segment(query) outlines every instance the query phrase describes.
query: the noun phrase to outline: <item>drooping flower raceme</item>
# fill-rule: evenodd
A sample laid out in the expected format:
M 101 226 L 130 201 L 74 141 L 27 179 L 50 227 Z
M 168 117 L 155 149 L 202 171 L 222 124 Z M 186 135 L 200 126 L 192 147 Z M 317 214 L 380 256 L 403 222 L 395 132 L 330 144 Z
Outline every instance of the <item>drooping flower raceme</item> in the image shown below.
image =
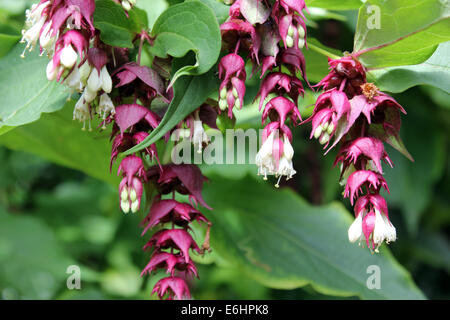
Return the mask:
M 263 125 L 269 118 L 269 122 L 264 130 L 261 147 L 256 157 L 256 163 L 258 167 L 258 173 L 266 179 L 268 175 L 274 175 L 279 179 L 276 184 L 278 188 L 281 177 L 291 178 L 296 172 L 293 167 L 292 161 L 294 152 L 292 146 L 292 134 L 287 126 L 288 121 L 296 125 L 301 119 L 297 105 L 299 97 L 304 93 L 302 82 L 296 77 L 299 70 L 306 81 L 305 60 L 301 50 L 306 46 L 306 31 L 305 18 L 302 11 L 306 8 L 303 0 L 297 1 L 278 0 L 271 2 L 260 0 L 251 1 L 243 0 L 236 0 L 231 6 L 229 12 L 229 19 L 221 25 L 223 45 L 230 53 L 222 58 L 219 64 L 219 76 L 222 81 L 219 91 L 218 103 L 221 110 L 228 108 L 229 117 L 233 117 L 232 108 L 242 106 L 245 93 L 245 82 L 246 78 L 245 63 L 240 54 L 249 56 L 253 64 L 253 72 L 260 68 L 263 80 L 257 96 L 260 98 L 259 109 L 264 109 L 262 120 Z M 290 74 L 281 72 L 282 65 L 286 67 Z M 275 67 L 279 67 L 280 71 L 267 73 Z M 277 95 L 269 101 L 265 101 L 270 95 Z
M 349 198 L 355 210 L 355 220 L 348 230 L 349 241 L 364 244 L 377 253 L 380 245 L 384 242 L 388 243 L 396 240 L 396 230 L 389 219 L 386 201 L 381 194 L 381 190 L 389 191 L 386 181 L 383 176 L 382 161 L 392 167 L 392 162 L 385 150 L 383 142 L 391 143 L 400 141 L 399 133 L 401 122 L 399 113 L 405 113 L 404 109 L 391 97 L 377 89 L 375 85 L 366 82 L 366 70 L 354 56 L 347 56 L 343 58 L 329 61 L 330 73 L 317 85 L 322 87 L 324 91 L 318 98 L 312 116 L 307 120 L 312 122 L 311 138 L 316 138 L 328 151 L 335 146 L 341 144 L 334 165 L 340 165 L 341 175 L 341 184 L 345 186 L 344 197 Z
M 142 236 L 150 229 L 160 225 L 170 225 L 170 229 L 163 228 L 154 233 L 143 249 L 153 249 L 150 260 L 141 275 L 152 272 L 160 268 L 165 269 L 168 276 L 158 281 L 155 285 L 152 292 L 157 294 L 161 298 L 166 297 L 170 299 L 190 299 L 191 295 L 187 283 L 190 278 L 194 276 L 198 277 L 197 269 L 190 256 L 189 250 L 201 253 L 209 249 L 209 229 L 211 224 L 201 212 L 194 207 L 198 203 L 205 207 L 209 208 L 202 198 L 201 191 L 205 178 L 196 165 L 168 165 L 161 168 L 155 167 L 150 168 L 147 173 L 147 178 L 155 184 L 159 194 L 155 197 L 149 212 L 142 222 L 144 229 Z M 199 247 L 189 232 L 189 224 L 194 221 L 207 224 L 208 228 L 203 246 Z M 191 200 L 190 204 L 177 201 L 173 199 L 161 199 L 166 193 L 175 197 L 175 193 L 188 195 Z
M 91 120 L 96 113 L 102 122 L 98 127 L 104 129 L 111 124 L 111 139 L 112 143 L 110 163 L 111 171 L 119 154 L 146 142 L 152 132 L 160 124 L 163 112 L 156 113 L 150 109 L 155 98 L 167 108 L 173 97 L 173 89 L 166 90 L 170 75 L 170 59 L 154 58 L 152 67 L 140 65 L 140 53 L 145 40 L 152 46 L 152 40 L 149 34 L 144 30 L 137 34 L 141 39 L 137 62 L 133 59 L 131 49 L 114 47 L 103 42 L 93 24 L 95 0 L 42 0 L 26 12 L 27 19 L 21 42 L 27 42 L 24 52 L 31 51 L 39 44 L 41 54 L 46 53 L 50 60 L 45 71 L 49 81 L 57 81 L 65 85 L 70 92 L 69 99 L 75 93 L 80 95 L 73 110 L 73 118 L 82 122 L 85 130 L 87 122 L 91 131 Z M 210 209 L 204 201 L 201 194 L 202 185 L 205 179 L 195 165 L 161 165 L 156 144 L 154 143 L 121 158 L 116 172 L 121 178 L 118 188 L 119 207 L 125 213 L 136 213 L 143 209 L 143 203 L 151 203 L 150 212 L 143 222 L 145 228 L 143 234 L 159 225 L 167 227 L 154 233 L 144 248 L 153 250 L 152 258 L 141 274 L 150 273 L 163 267 L 170 276 L 157 282 L 152 292 L 161 298 L 182 299 L 190 297 L 187 281 L 190 276 L 198 276 L 198 272 L 190 256 L 190 249 L 201 253 L 209 249 L 209 229 L 211 224 L 197 208 L 198 204 Z M 204 104 L 181 122 L 191 131 L 190 137 L 199 152 L 208 141 L 203 125 L 207 125 L 211 128 L 216 128 L 217 108 Z M 226 76 L 225 85 L 235 100 L 231 105 L 241 107 L 244 93 L 245 68 Z M 204 245 L 199 247 L 190 234 L 190 224 L 193 220 L 208 225 Z M 162 199 L 164 195 L 187 194 L 190 203 L 180 202 L 174 199 Z M 114 0 L 127 12 L 136 4 L 136 0 Z M 158 190 L 158 195 L 151 198 L 151 188 Z M 168 139 L 169 131 L 163 138 Z

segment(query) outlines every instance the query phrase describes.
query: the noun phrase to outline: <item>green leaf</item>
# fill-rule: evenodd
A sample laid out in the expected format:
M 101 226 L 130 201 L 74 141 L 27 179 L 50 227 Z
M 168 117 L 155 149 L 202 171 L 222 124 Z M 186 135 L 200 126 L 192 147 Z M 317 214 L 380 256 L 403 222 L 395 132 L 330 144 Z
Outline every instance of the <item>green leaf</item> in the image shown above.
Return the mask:
M 0 133 L 6 131 L 1 129 L 6 126 L 11 127 L 17 126 L 29 123 L 39 119 L 42 113 L 54 112 L 61 109 L 68 94 L 61 85 L 55 82 L 49 82 L 46 77 L 46 66 L 48 63 L 48 59 L 39 56 L 38 50 L 28 54 L 24 60 L 20 56 L 25 46 L 20 44 L 15 47 L 9 54 L 0 60 Z
M 198 1 L 190 1 L 169 7 L 166 11 L 162 13 L 155 23 L 153 28 L 152 33 L 156 38 L 152 50 L 153 54 L 163 58 L 169 55 L 178 58 L 185 56 L 190 51 L 194 52 L 196 57 L 196 62 L 191 65 L 186 65 L 178 69 L 176 73 L 172 76 L 170 87 L 181 75 L 199 75 L 208 71 L 216 62 L 220 54 L 221 40 L 219 25 L 213 11 L 206 5 Z
M 416 85 L 431 85 L 450 93 L 450 42 L 439 44 L 438 48 L 428 60 L 421 64 L 410 66 L 402 66 L 371 70 L 369 74 L 378 87 L 379 89 L 395 93 L 404 91 Z
M 162 12 L 163 12 L 168 8 L 168 4 L 166 0 L 153 0 L 151 1 L 141 1 L 137 3 L 137 6 L 142 9 L 147 13 L 148 25 L 150 29 L 153 27 L 154 23 Z
M 308 7 L 317 7 L 324 8 L 332 10 L 349 10 L 356 9 L 360 8 L 362 4 L 362 0 L 338 0 L 340 1 L 332 0 L 306 0 L 305 2 Z
M 2 57 L 8 53 L 17 43 L 21 38 L 19 30 L 17 30 L 14 28 L 6 24 L 0 24 L 0 57 Z
M 133 39 L 133 34 L 132 30 L 136 27 L 136 23 L 127 17 L 123 8 L 119 4 L 109 0 L 96 0 L 96 6 L 94 14 L 94 27 L 100 30 L 100 39 L 105 43 L 112 46 L 131 48 L 133 47 L 132 41 Z
M 124 154 L 128 155 L 143 149 L 154 143 L 164 136 L 167 132 L 173 128 L 188 115 L 203 104 L 206 99 L 217 89 L 219 85 L 214 70 L 210 70 L 208 73 L 198 76 L 185 76 L 180 78 L 174 85 L 174 97 L 158 127 L 143 141 L 138 145 L 126 151 Z
M 289 189 L 279 190 L 248 177 L 237 182 L 216 176 L 209 176 L 211 181 L 204 190 L 205 201 L 215 209 L 211 212 L 204 212 L 213 224 L 211 232 L 211 244 L 221 257 L 241 270 L 243 276 L 251 277 L 269 287 L 281 289 L 293 289 L 309 284 L 320 293 L 341 296 L 358 296 L 365 299 L 422 299 L 425 297 L 415 285 L 407 271 L 394 259 L 389 250 L 383 247 L 380 254 L 371 255 L 368 249 L 363 249 L 347 241 L 347 230 L 353 218 L 342 206 L 336 203 L 319 207 L 310 205 Z M 373 290 L 369 289 L 366 284 L 370 275 L 366 269 L 373 265 L 379 266 L 381 273 L 381 289 Z
M 425 98 L 420 98 L 412 91 L 410 95 L 402 98 L 399 102 L 406 106 L 408 114 L 403 117 L 401 132 L 406 145 L 411 154 L 414 158 L 415 162 L 411 162 L 396 152 L 388 150 L 387 151 L 395 166 L 393 169 L 386 166 L 385 175 L 387 181 L 390 189 L 390 194 L 387 199 L 391 205 L 402 207 L 408 231 L 414 234 L 417 232 L 421 216 L 425 211 L 431 200 L 433 195 L 434 185 L 442 176 L 443 171 L 445 167 L 446 149 L 445 133 L 425 106 L 430 102 Z
M 14 35 L 4 34 L 0 34 L 0 57 L 2 57 L 9 52 L 20 39 L 20 36 Z
M 67 267 L 74 264 L 74 261 L 70 258 L 57 241 L 49 227 L 35 217 L 27 217 L 7 214 L 0 209 L 0 282 L 2 287 L 3 297 L 5 297 L 6 292 L 10 292 L 12 299 L 50 299 L 65 285 L 68 274 L 66 274 Z
M 0 144 L 14 150 L 18 150 L 33 153 L 58 164 L 79 170 L 98 179 L 111 183 L 117 183 L 118 179 L 115 174 L 115 169 L 111 175 L 109 169 L 109 159 L 110 149 L 109 136 L 108 132 L 101 133 L 82 131 L 80 122 L 72 121 L 72 113 L 74 101 L 66 105 L 64 109 L 58 112 L 44 115 L 40 121 L 25 126 L 19 127 L 3 135 L 0 140 Z
M 219 24 L 223 23 L 228 19 L 229 15 L 229 6 L 226 5 L 219 0 L 186 0 L 189 1 L 200 1 L 212 9 L 214 12 Z
M 428 0 L 412 2 L 408 0 L 368 0 L 360 10 L 357 28 L 355 36 L 354 51 L 356 55 L 360 54 L 360 60 L 367 67 L 384 67 L 417 64 L 426 61 L 434 52 L 438 44 L 450 40 L 450 35 L 448 31 L 450 27 L 450 8 L 445 1 Z M 379 16 L 379 25 L 375 22 Z
M 329 73 L 329 68 L 328 61 L 327 57 L 334 59 L 337 57 L 342 56 L 342 53 L 338 50 L 327 47 L 323 45 L 315 38 L 309 37 L 308 40 L 308 50 L 303 50 L 306 62 L 306 74 L 309 81 L 315 82 L 319 82 L 323 78 Z

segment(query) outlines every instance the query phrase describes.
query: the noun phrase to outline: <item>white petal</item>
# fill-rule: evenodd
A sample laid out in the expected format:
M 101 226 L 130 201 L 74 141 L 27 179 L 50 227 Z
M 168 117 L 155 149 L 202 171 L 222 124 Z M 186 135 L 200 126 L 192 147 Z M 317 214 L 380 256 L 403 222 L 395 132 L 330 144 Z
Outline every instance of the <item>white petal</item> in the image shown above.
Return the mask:
M 92 69 L 88 62 L 86 61 L 80 68 L 80 73 L 81 81 L 83 81 L 85 85 L 88 79 Z
M 103 91 L 107 92 L 105 93 L 110 93 L 112 89 L 112 80 L 107 70 L 106 66 L 104 66 L 101 71 L 100 80 L 101 78 L 102 87 Z
M 351 225 L 348 230 L 348 237 L 350 242 L 353 243 L 360 239 L 362 236 L 362 214 L 361 212 Z
M 70 88 L 79 91 L 81 91 L 83 86 L 82 85 L 80 77 L 79 69 L 75 66 L 75 67 L 73 70 L 66 79 L 65 82 L 65 84 Z
M 83 96 L 84 94 L 84 97 L 85 101 L 89 103 L 93 101 L 96 97 L 97 96 L 97 92 L 95 90 L 95 92 L 90 90 L 89 87 L 86 87 Z
M 56 80 L 58 72 L 58 68 L 55 68 L 53 65 L 53 61 L 51 60 L 47 65 L 46 71 L 47 79 L 50 81 Z
M 88 77 L 87 87 L 91 92 L 95 92 L 96 93 L 100 89 L 102 84 L 101 81 L 99 74 L 99 72 L 94 68 L 90 74 L 89 79 Z
M 71 45 L 68 45 L 62 50 L 60 58 L 60 63 L 64 66 L 69 69 L 73 67 L 77 61 L 78 57 L 78 55 Z
M 284 156 L 288 159 L 292 159 L 294 155 L 294 151 L 287 136 L 285 134 L 284 136 L 284 153 L 283 151 Z

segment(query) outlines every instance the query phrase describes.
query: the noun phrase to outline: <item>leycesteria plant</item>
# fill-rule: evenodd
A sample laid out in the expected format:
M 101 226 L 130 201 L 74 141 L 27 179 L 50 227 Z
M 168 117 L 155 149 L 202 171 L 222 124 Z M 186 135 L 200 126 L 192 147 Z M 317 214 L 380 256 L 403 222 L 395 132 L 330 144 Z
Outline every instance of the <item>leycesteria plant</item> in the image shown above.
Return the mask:
M 295 188 L 291 180 L 300 181 L 311 168 L 297 166 L 303 161 L 299 145 L 312 146 L 316 143 L 300 135 L 303 129 L 322 146 L 325 155 L 334 149 L 336 154 L 334 164 L 340 172 L 338 181 L 332 182 L 342 186 L 342 194 L 354 209 L 355 217 L 348 230 L 348 240 L 368 247 L 371 253 L 378 252 L 383 242 L 389 243 L 397 240 L 397 232 L 388 214 L 389 190 L 384 174 L 386 167 L 395 167 L 384 146 L 390 145 L 412 160 L 401 139 L 401 121 L 408 107 L 400 105 L 390 94 L 389 72 L 397 66 L 419 64 L 428 59 L 445 37 L 414 42 L 414 37 L 425 29 L 412 25 L 396 33 L 367 24 L 366 4 L 356 3 L 355 8 L 361 7 L 353 52 L 340 53 L 321 44 L 314 36 L 316 22 L 330 11 L 314 8 L 315 1 L 293 0 L 191 0 L 168 6 L 155 21 L 150 21 L 147 12 L 152 12 L 153 4 L 145 3 L 146 11 L 140 8 L 140 0 L 41 0 L 26 11 L 26 20 L 21 40 L 24 60 L 33 50 L 48 58 L 47 67 L 42 72 L 56 88 L 64 87 L 59 98 L 74 100 L 73 119 L 79 128 L 108 136 L 110 153 L 106 161 L 112 175 L 117 175 L 117 207 L 125 214 L 142 214 L 142 235 L 147 241 L 143 248 L 149 259 L 140 276 L 152 275 L 161 270 L 166 275 L 155 283 L 151 293 L 162 299 L 190 299 L 192 279 L 200 277 L 193 255 L 207 256 L 214 247 L 214 232 L 216 217 L 226 213 L 215 210 L 216 205 L 226 209 L 226 199 L 234 189 L 214 185 L 215 174 L 209 179 L 203 175 L 199 166 L 190 162 L 176 163 L 170 158 L 185 138 L 196 155 L 206 154 L 216 142 L 211 133 L 239 127 L 239 121 L 245 112 L 256 114 L 262 125 L 259 145 L 252 159 L 255 173 L 267 181 L 274 175 L 275 187 Z M 278 269 L 251 258 L 253 250 L 245 248 L 245 240 L 237 245 L 247 258 L 267 272 Z M 416 58 L 401 56 L 398 52 L 406 40 L 408 48 L 422 48 L 422 54 Z M 381 7 L 382 12 L 397 12 L 397 4 L 369 1 Z M 330 10 L 343 10 L 342 4 L 319 0 L 321 6 Z M 448 15 L 447 8 L 436 5 L 440 13 L 430 19 L 430 24 Z M 224 188 L 220 199 L 207 197 L 209 188 Z M 404 19 L 400 12 L 394 14 L 395 19 Z M 50 111 L 41 106 L 37 114 Z M 434 6 L 430 3 L 420 8 L 426 10 Z M 302 281 L 318 281 L 304 276 Z M 44 99 L 40 105 L 52 105 Z M 6 120 L 17 115 L 14 111 Z

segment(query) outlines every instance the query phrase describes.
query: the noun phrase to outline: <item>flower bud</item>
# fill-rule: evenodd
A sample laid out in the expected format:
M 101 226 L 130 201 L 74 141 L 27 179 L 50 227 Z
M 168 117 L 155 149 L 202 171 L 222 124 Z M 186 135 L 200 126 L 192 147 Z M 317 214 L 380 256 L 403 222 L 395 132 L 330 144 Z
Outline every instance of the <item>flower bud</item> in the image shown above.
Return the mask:
M 233 96 L 236 98 L 238 98 L 238 92 L 235 87 L 233 87 L 232 92 Z
M 334 129 L 334 125 L 335 124 L 331 123 L 328 125 L 327 132 L 330 136 L 331 135 Z
M 136 201 L 137 197 L 136 190 L 132 188 L 130 190 L 129 197 L 132 202 Z
M 73 67 L 77 61 L 78 57 L 78 55 L 71 45 L 65 46 L 61 53 L 60 60 L 61 64 L 65 67 L 69 69 Z
M 291 38 L 292 37 L 294 36 L 294 31 L 295 31 L 293 26 L 291 24 L 288 29 L 288 34 Z
M 220 94 L 220 98 L 222 99 L 226 99 L 227 91 L 226 86 L 225 86 L 221 89 Z
M 123 201 L 127 201 L 128 199 L 128 192 L 127 188 L 123 188 L 122 192 L 121 193 L 121 200 Z
M 323 145 L 324 144 L 325 144 L 329 141 L 330 137 L 328 133 L 326 132 L 324 133 L 323 134 L 321 138 L 320 137 L 319 143 Z
M 92 69 L 88 62 L 86 62 L 79 68 L 81 81 L 82 81 L 85 86 L 86 82 L 88 79 Z
M 300 49 L 302 49 L 305 45 L 305 39 L 303 38 L 299 38 L 298 43 L 299 50 Z
M 234 107 L 238 109 L 242 108 L 241 107 L 241 104 L 239 99 L 236 99 L 235 102 Z
M 137 201 L 133 201 L 131 205 L 131 210 L 134 214 L 135 213 L 139 210 L 139 201 L 135 200 Z
M 130 205 L 128 200 L 124 201 L 121 201 L 120 205 L 123 212 L 125 213 L 129 213 L 130 209 Z
M 131 10 L 131 4 L 126 0 L 122 0 L 122 5 L 123 9 L 127 11 Z
M 90 74 L 89 79 L 88 77 L 87 87 L 90 91 L 95 93 L 101 88 L 102 84 L 98 71 L 95 68 Z
M 321 136 L 322 132 L 322 127 L 320 126 L 318 126 L 315 131 L 314 134 L 314 138 L 317 139 Z
M 110 93 L 112 90 L 112 80 L 110 76 L 106 67 L 105 65 L 101 70 L 100 78 L 101 82 L 101 87 L 106 93 Z
M 228 105 L 226 100 L 224 99 L 220 99 L 219 102 L 219 106 L 220 110 L 224 111 L 225 110 L 226 110 Z
M 294 43 L 294 39 L 290 36 L 288 35 L 286 38 L 286 44 L 288 48 L 289 48 L 293 47 Z
M 300 39 L 306 38 L 305 37 L 305 29 L 301 26 L 299 26 L 298 29 L 298 34 Z

